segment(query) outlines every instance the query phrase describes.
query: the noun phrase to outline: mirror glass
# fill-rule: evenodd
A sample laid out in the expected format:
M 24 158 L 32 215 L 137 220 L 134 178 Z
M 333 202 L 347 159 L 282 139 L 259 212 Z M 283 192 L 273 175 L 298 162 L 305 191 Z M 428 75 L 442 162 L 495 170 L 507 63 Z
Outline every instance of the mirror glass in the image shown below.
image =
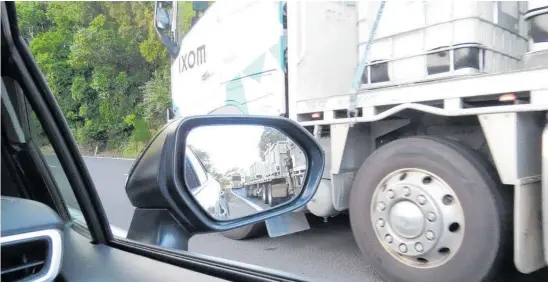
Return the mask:
M 156 24 L 158 28 L 165 30 L 169 29 L 170 25 L 170 17 L 168 12 L 164 8 L 158 7 L 157 10 L 157 22 Z
M 187 140 L 184 177 L 186 185 L 199 204 L 214 218 L 220 220 L 227 220 L 234 219 L 257 213 L 281 205 L 290 201 L 299 194 L 307 172 L 307 158 L 303 151 L 284 133 L 274 128 L 255 125 L 214 125 L 194 128 L 188 135 Z

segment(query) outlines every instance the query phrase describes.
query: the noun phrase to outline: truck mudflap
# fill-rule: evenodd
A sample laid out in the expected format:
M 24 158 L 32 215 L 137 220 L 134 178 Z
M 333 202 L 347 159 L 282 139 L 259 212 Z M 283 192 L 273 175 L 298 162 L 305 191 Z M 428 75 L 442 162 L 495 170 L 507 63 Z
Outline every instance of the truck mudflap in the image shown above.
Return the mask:
M 546 266 L 545 256 L 546 252 L 546 233 L 544 233 L 544 240 L 542 229 L 542 213 L 546 212 L 545 203 L 541 213 L 542 198 L 546 195 L 541 196 L 541 185 L 540 176 L 522 178 L 514 187 L 514 262 L 516 267 L 520 272 L 528 274 Z
M 543 242 L 544 264 L 548 265 L 548 206 L 548 114 L 546 114 L 545 126 L 542 135 L 542 176 L 541 180 L 542 200 L 541 206 L 542 212 L 541 218 L 542 216 L 543 236 Z
M 514 224 L 513 228 L 514 234 L 514 264 L 521 273 L 531 273 L 547 265 L 547 249 L 548 237 L 542 226 L 548 226 L 548 208 L 547 204 L 548 197 L 547 182 L 540 179 L 547 177 L 548 135 L 542 112 L 511 112 L 507 113 L 483 114 L 478 116 L 499 176 L 503 184 L 514 186 L 514 205 L 513 212 Z M 542 147 L 542 156 L 538 150 Z
M 285 214 L 269 219 L 265 221 L 267 230 L 270 237 L 278 237 L 298 232 L 304 231 L 310 229 L 310 226 L 304 212 L 290 212 Z

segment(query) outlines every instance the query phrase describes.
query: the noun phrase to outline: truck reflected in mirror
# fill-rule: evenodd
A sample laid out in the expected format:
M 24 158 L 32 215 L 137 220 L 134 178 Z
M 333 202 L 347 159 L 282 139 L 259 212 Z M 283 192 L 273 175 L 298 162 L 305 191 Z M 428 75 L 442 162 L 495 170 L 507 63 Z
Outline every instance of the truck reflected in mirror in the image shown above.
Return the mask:
M 307 161 L 306 156 L 301 149 L 289 138 L 285 134 L 274 128 L 255 125 L 214 125 L 194 128 L 187 136 L 186 160 L 184 169 L 186 185 L 200 206 L 216 219 L 225 220 L 243 217 L 287 203 L 300 193 L 307 171 Z

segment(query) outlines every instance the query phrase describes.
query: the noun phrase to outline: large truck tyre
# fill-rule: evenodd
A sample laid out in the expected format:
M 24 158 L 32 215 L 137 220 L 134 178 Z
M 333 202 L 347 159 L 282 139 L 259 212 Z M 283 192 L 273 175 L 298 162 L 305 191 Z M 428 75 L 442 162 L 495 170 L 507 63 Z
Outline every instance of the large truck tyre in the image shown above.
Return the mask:
M 262 186 L 261 199 L 263 203 L 268 204 L 269 204 L 268 193 L 269 188 L 266 184 Z
M 264 223 L 256 223 L 258 224 L 253 224 L 238 228 L 222 232 L 222 235 L 227 238 L 235 240 L 245 240 L 254 238 L 262 236 L 266 233 L 266 228 Z
M 503 268 L 512 268 L 512 201 L 510 189 L 502 189 L 498 176 L 490 164 L 484 161 L 478 153 L 456 142 L 440 138 L 428 137 L 412 137 L 394 141 L 378 149 L 367 159 L 358 172 L 351 191 L 349 210 L 353 235 L 368 264 L 372 266 L 385 281 L 495 281 Z
M 276 198 L 273 197 L 272 192 L 272 185 L 270 184 L 268 184 L 267 189 L 267 204 L 272 207 L 276 205 L 275 204 Z

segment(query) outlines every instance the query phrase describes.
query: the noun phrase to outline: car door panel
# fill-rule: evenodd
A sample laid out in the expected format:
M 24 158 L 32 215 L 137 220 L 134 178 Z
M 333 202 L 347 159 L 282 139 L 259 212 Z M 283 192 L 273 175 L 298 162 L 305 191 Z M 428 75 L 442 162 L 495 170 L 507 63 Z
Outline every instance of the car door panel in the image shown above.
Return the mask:
M 61 270 L 61 276 L 67 281 L 176 281 L 210 282 L 227 281 L 222 279 L 192 271 L 173 265 L 100 244 L 91 244 L 89 239 L 70 228 L 66 228 L 64 233 L 64 243 L 63 264 Z

